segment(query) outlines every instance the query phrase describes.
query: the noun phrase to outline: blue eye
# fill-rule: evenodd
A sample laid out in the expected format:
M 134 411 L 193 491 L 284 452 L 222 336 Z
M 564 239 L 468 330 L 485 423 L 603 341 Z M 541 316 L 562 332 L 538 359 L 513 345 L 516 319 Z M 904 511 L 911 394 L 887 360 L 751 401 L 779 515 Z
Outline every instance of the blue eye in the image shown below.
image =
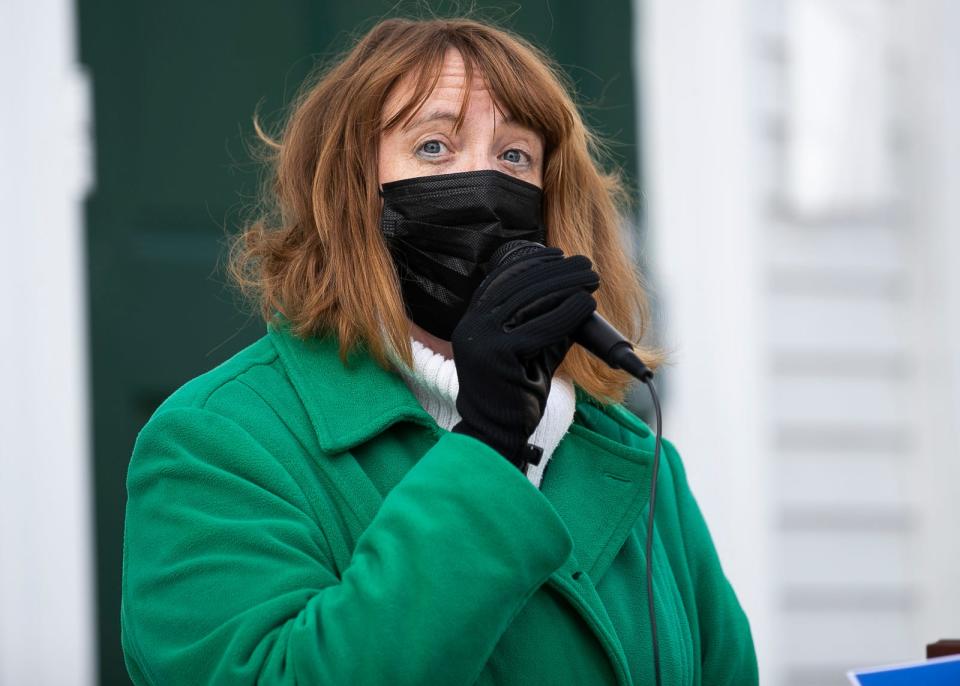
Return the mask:
M 443 151 L 439 148 L 445 147 L 443 143 L 434 139 L 426 141 L 418 148 L 429 156 L 434 156 L 439 154 Z M 431 149 L 427 149 L 429 145 Z
M 525 152 L 521 150 L 517 149 L 509 149 L 504 154 L 504 158 L 509 162 L 516 164 L 523 164 L 530 160 L 530 156 Z M 516 159 L 509 159 L 505 157 L 511 153 L 516 153 L 519 157 Z

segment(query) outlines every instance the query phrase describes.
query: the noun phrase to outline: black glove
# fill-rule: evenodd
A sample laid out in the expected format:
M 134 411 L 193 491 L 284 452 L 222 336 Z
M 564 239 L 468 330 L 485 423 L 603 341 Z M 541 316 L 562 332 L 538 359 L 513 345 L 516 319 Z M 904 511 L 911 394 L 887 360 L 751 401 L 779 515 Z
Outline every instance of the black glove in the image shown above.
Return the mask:
M 486 443 L 523 471 L 528 462 L 538 464 L 542 450 L 526 443 L 542 418 L 554 373 L 572 344 L 571 335 L 597 308 L 591 293 L 599 287 L 599 279 L 587 257 L 579 255 L 565 258 L 558 248 L 546 248 L 495 268 L 477 288 L 465 313 L 452 333 L 451 340 L 459 382 L 457 409 L 462 418 L 452 431 L 472 436 Z

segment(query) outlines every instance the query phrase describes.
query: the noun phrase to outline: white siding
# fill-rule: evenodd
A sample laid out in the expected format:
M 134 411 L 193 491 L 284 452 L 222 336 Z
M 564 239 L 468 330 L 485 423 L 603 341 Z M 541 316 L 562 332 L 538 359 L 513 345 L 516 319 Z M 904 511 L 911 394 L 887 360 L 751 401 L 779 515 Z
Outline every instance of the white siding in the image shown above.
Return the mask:
M 638 67 L 651 260 L 674 366 L 663 373 L 665 434 L 677 440 L 726 569 L 752 620 L 764 684 L 803 686 L 845 685 L 847 669 L 921 658 L 926 643 L 960 633 L 960 548 L 954 527 L 960 514 L 960 275 L 960 199 L 960 8 L 944 0 L 680 0 L 638 2 Z M 741 450 L 726 449 L 733 441 L 717 437 L 718 416 L 727 433 L 746 439 Z M 745 477 L 757 490 L 747 494 L 738 483 Z M 750 509 L 764 521 L 745 522 Z
M 845 683 L 845 668 L 911 659 L 923 648 L 909 632 L 916 609 L 915 579 L 911 572 L 910 545 L 917 526 L 915 506 L 904 487 L 915 456 L 916 422 L 909 404 L 915 355 L 906 326 L 913 303 L 906 232 L 891 178 L 904 170 L 893 144 L 894 47 L 887 37 L 892 18 L 889 3 L 879 0 L 777 0 L 783 9 L 757 29 L 755 56 L 770 92 L 755 97 L 758 118 L 768 124 L 756 133 L 762 157 L 776 163 L 765 206 L 766 329 L 772 364 L 767 374 L 771 400 L 769 420 L 777 439 L 772 450 L 778 511 L 775 555 L 778 561 L 778 631 L 790 649 L 782 654 L 782 683 L 797 686 Z

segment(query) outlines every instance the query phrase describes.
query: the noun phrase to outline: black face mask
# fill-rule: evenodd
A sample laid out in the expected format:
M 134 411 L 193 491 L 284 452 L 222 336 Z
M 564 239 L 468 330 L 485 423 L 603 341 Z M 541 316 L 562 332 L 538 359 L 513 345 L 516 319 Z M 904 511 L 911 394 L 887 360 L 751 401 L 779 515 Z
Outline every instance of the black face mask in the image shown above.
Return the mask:
M 498 247 L 511 240 L 526 240 L 545 244 L 546 232 L 542 218 L 542 190 L 536 186 L 495 170 L 473 171 L 411 178 L 384 183 L 380 194 L 384 199 L 381 226 L 398 272 L 403 297 L 411 320 L 426 331 L 444 340 L 450 340 L 452 332 L 464 313 L 472 295 L 487 273 L 487 262 Z

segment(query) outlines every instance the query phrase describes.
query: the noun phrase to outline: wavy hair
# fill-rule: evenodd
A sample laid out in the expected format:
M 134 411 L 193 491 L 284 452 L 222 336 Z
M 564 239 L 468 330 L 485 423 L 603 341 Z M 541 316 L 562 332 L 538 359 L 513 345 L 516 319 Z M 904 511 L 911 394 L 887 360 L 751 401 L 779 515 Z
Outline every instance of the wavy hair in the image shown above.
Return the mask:
M 571 83 L 555 62 L 527 40 L 488 23 L 459 17 L 422 19 L 392 18 L 379 22 L 334 63 L 314 72 L 303 84 L 277 136 L 268 135 L 254 115 L 254 129 L 264 148 L 268 172 L 256 216 L 230 241 L 228 275 L 268 323 L 284 317 L 294 335 L 302 337 L 336 334 L 344 363 L 355 346 L 364 345 L 381 366 L 395 370 L 394 359 L 412 364 L 409 325 L 395 269 L 379 226 L 381 207 L 378 178 L 379 136 L 415 116 L 436 85 L 447 49 L 459 50 L 465 65 L 467 94 L 477 71 L 483 77 L 498 108 L 505 109 L 521 124 L 541 133 L 544 141 L 543 208 L 548 244 L 590 258 L 602 282 L 595 295 L 599 312 L 633 341 L 640 356 L 653 369 L 662 360 L 658 351 L 639 346 L 650 319 L 643 283 L 627 251 L 621 212 L 631 204 L 620 172 L 606 173 L 599 163 L 604 143 L 586 127 L 573 100 Z M 621 402 L 631 378 L 624 372 L 612 370 L 575 345 L 558 370 L 600 402 Z M 406 73 L 416 76 L 413 95 L 389 121 L 382 121 L 383 107 L 392 89 Z M 455 128 L 462 126 L 468 102 L 464 97 Z

